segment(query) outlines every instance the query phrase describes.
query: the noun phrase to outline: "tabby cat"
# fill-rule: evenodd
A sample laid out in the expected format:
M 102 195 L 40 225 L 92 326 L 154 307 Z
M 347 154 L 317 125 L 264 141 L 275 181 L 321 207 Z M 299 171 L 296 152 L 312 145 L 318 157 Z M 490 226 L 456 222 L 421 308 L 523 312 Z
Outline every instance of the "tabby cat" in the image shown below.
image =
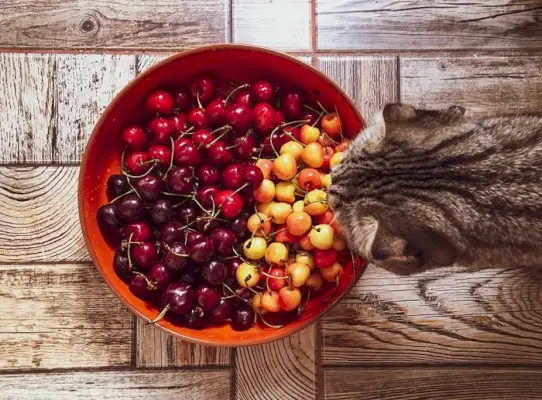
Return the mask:
M 439 111 L 417 109 L 409 105 L 391 104 L 377 117 L 375 123 L 364 130 L 352 144 L 342 163 L 333 169 L 329 200 L 352 248 L 371 262 L 400 274 L 408 274 L 429 268 L 457 263 L 467 266 L 514 266 L 542 264 L 542 118 L 528 115 L 467 118 L 463 107 L 454 106 Z

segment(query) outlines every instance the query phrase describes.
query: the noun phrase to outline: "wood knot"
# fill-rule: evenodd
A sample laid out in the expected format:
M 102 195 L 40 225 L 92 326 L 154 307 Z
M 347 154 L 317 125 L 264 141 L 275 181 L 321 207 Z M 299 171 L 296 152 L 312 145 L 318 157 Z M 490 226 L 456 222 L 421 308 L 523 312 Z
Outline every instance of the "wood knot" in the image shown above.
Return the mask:
M 448 68 L 446 63 L 444 61 L 440 61 L 442 62 L 439 62 L 439 68 L 445 71 Z
M 97 35 L 100 29 L 100 25 L 99 20 L 96 16 L 89 14 L 85 14 L 79 21 L 78 26 L 78 30 L 81 35 L 87 37 L 93 37 Z

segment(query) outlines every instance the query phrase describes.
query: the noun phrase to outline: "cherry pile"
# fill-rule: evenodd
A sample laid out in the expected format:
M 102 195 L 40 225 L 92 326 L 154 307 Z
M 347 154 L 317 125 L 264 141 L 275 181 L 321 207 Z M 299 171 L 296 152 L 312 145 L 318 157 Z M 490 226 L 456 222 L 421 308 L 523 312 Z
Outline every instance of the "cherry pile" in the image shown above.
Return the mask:
M 329 112 L 316 100 L 314 105 L 299 89 L 282 91 L 265 81 L 236 85 L 229 82 L 221 84 L 207 76 L 195 76 L 184 89 L 158 90 L 146 97 L 146 122 L 125 127 L 119 134 L 125 150 L 121 154 L 121 173 L 110 176 L 107 182 L 108 203 L 98 209 L 97 218 L 102 234 L 116 249 L 113 265 L 116 274 L 128 284 L 131 293 L 162 310 L 153 322 L 165 318 L 193 329 L 228 323 L 236 330 L 247 330 L 259 321 L 270 327 L 281 327 L 266 320 L 265 314 L 296 316 L 306 307 L 312 293 L 317 294 L 326 283 L 338 285 L 344 266 L 349 263 L 353 269 L 363 267 L 363 261 L 350 254 L 327 202 L 326 188 L 331 184 L 329 169 L 340 161 L 350 139 L 343 137 L 340 115 L 336 112 Z

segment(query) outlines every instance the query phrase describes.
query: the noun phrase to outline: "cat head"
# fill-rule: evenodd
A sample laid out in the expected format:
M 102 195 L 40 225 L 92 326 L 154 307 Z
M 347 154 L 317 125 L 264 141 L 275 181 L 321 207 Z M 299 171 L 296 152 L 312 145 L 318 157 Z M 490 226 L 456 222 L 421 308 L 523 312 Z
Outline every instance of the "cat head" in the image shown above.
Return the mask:
M 463 249 L 456 243 L 457 233 L 442 214 L 415 198 L 390 190 L 383 192 L 380 188 L 393 186 L 395 179 L 400 179 L 400 168 L 407 167 L 411 156 L 422 162 L 424 149 L 429 149 L 449 134 L 449 130 L 464 117 L 465 109 L 455 106 L 442 110 L 420 110 L 409 105 L 393 104 L 387 106 L 371 125 L 364 129 L 352 144 L 341 163 L 332 170 L 332 184 L 329 191 L 329 201 L 336 214 L 351 248 L 370 262 L 399 274 L 408 274 L 432 267 L 453 264 Z

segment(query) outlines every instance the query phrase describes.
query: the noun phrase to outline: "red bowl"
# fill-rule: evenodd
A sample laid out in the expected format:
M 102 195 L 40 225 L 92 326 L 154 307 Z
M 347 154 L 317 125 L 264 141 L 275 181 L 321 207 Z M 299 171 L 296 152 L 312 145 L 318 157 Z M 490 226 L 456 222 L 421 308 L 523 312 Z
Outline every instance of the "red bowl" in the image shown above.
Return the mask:
M 347 135 L 354 136 L 364 124 L 362 117 L 346 94 L 329 78 L 305 63 L 285 54 L 253 46 L 239 45 L 213 45 L 190 50 L 173 56 L 155 65 L 129 83 L 108 106 L 95 127 L 87 145 L 82 161 L 79 180 L 79 215 L 86 244 L 93 261 L 105 281 L 130 310 L 148 322 L 156 317 L 159 310 L 132 294 L 125 283 L 117 277 L 112 266 L 114 250 L 103 238 L 96 221 L 96 214 L 99 207 L 107 202 L 106 191 L 106 181 L 111 174 L 120 172 L 119 157 L 123 147 L 117 136 L 121 128 L 144 115 L 144 99 L 153 90 L 187 82 L 190 77 L 203 72 L 241 82 L 265 79 L 278 83 L 281 87 L 290 86 L 300 88 L 311 94 L 330 110 L 336 108 L 343 120 Z M 156 324 L 162 329 L 183 339 L 202 344 L 221 346 L 240 346 L 260 344 L 284 337 L 298 331 L 312 323 L 341 298 L 353 285 L 358 277 L 351 267 L 345 269 L 336 292 L 330 287 L 312 300 L 299 318 L 278 329 L 255 327 L 243 332 L 234 331 L 229 325 L 195 330 L 175 325 L 165 319 Z

